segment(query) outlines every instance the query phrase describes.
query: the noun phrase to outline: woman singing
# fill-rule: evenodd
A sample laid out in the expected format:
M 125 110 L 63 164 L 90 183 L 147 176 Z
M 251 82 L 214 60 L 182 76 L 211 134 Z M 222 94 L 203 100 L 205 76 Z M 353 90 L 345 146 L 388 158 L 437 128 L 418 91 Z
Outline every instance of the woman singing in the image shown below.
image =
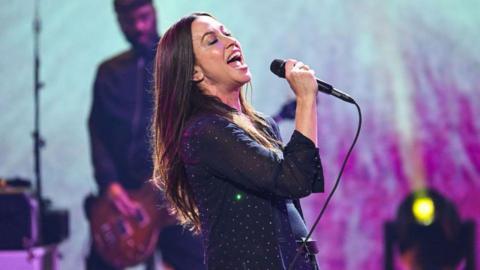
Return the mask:
M 307 233 L 298 199 L 315 192 L 323 192 L 323 175 L 317 147 L 317 87 L 313 70 L 303 63 L 289 59 L 285 65 L 286 77 L 296 97 L 297 104 L 295 120 L 295 130 L 288 144 L 282 147 L 277 125 L 271 119 L 256 112 L 245 99 L 241 88 L 251 80 L 251 74 L 243 56 L 240 44 L 231 34 L 227 28 L 209 14 L 196 13 L 179 20 L 164 34 L 157 48 L 155 80 L 155 111 L 152 129 L 154 150 L 154 180 L 164 191 L 182 223 L 201 233 L 206 248 L 205 257 L 208 269 L 287 269 L 292 261 L 301 240 Z M 301 254 L 292 269 L 316 269 L 315 256 L 306 256 L 306 250 L 300 250 Z

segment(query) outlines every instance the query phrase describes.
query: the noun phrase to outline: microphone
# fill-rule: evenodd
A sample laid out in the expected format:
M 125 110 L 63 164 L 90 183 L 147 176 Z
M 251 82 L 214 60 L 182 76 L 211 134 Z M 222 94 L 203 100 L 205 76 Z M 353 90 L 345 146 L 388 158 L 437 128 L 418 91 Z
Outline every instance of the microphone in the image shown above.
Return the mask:
M 324 82 L 317 78 L 316 79 L 318 87 L 318 91 L 331 95 L 350 103 L 354 104 L 356 103 L 352 97 L 351 97 L 347 94 L 335 88 L 329 84 Z M 276 59 L 271 62 L 270 68 L 271 72 L 278 76 L 282 78 L 285 78 L 285 65 L 286 61 L 280 59 Z

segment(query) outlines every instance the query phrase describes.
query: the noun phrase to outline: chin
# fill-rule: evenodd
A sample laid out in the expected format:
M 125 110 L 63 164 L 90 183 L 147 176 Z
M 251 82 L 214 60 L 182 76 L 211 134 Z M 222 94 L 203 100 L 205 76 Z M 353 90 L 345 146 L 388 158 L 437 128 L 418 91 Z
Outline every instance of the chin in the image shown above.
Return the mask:
M 250 82 L 251 80 L 251 76 L 250 74 L 246 74 L 245 76 L 244 74 L 244 77 L 238 80 L 241 84 L 241 86 L 242 86 Z
M 243 73 L 243 78 L 245 81 L 245 83 L 247 83 L 251 81 L 251 77 L 252 77 L 249 69 L 248 68 L 244 74 Z

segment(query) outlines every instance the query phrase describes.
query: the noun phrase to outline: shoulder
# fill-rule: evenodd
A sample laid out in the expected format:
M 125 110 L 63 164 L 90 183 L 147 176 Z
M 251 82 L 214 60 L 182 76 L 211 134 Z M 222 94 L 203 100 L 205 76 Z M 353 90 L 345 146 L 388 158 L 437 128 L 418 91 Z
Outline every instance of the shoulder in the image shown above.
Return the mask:
M 222 131 L 229 128 L 233 127 L 233 123 L 224 117 L 220 115 L 213 113 L 204 113 L 194 116 L 188 120 L 182 133 L 184 138 L 187 138 L 193 136 L 205 136 L 209 134 L 217 134 Z
M 206 153 L 208 153 L 218 145 L 219 139 L 224 138 L 229 135 L 228 133 L 232 134 L 231 128 L 233 128 L 233 124 L 225 118 L 216 114 L 202 114 L 193 117 L 189 120 L 187 122 L 183 130 L 180 145 L 180 150 L 182 159 L 186 164 L 199 162 L 199 157 Z
M 117 70 L 120 70 L 124 68 L 129 67 L 135 62 L 136 58 L 134 53 L 132 49 L 125 51 L 111 57 L 105 60 L 101 63 L 100 64 L 97 71 L 98 74 L 103 74 L 113 72 Z
M 261 112 L 255 111 L 255 115 L 260 118 L 264 120 L 269 128 L 271 129 L 275 129 L 277 127 L 277 123 L 276 122 L 272 117 Z
M 266 122 L 271 129 L 275 131 L 276 130 L 278 130 L 278 126 L 276 122 L 272 117 L 268 116 L 264 116 L 264 118 Z
M 199 143 L 209 141 L 213 139 L 234 137 L 236 139 L 240 140 L 245 137 L 249 137 L 243 129 L 225 117 L 214 113 L 205 113 L 193 117 L 188 120 L 182 133 L 183 140 L 190 140 L 195 137 Z M 270 117 L 258 114 L 265 122 L 267 126 L 266 125 L 267 132 L 278 139 L 280 139 L 280 136 L 278 127 L 274 120 Z
M 267 124 L 268 132 L 276 137 L 276 139 L 281 140 L 280 132 L 279 129 L 278 125 L 275 120 L 271 117 L 262 113 L 256 112 L 257 116 L 261 117 L 266 123 Z

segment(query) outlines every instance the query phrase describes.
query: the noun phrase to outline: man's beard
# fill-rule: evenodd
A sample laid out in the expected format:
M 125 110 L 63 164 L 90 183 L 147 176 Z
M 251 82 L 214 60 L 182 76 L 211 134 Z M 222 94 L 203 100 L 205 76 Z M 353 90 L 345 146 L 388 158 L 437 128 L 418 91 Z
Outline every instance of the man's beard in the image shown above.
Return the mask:
M 135 50 L 143 54 L 148 53 L 153 53 L 154 50 L 159 37 L 156 33 L 150 33 L 148 36 L 148 40 L 144 41 L 140 41 L 139 38 L 135 37 L 127 37 L 128 41 Z

